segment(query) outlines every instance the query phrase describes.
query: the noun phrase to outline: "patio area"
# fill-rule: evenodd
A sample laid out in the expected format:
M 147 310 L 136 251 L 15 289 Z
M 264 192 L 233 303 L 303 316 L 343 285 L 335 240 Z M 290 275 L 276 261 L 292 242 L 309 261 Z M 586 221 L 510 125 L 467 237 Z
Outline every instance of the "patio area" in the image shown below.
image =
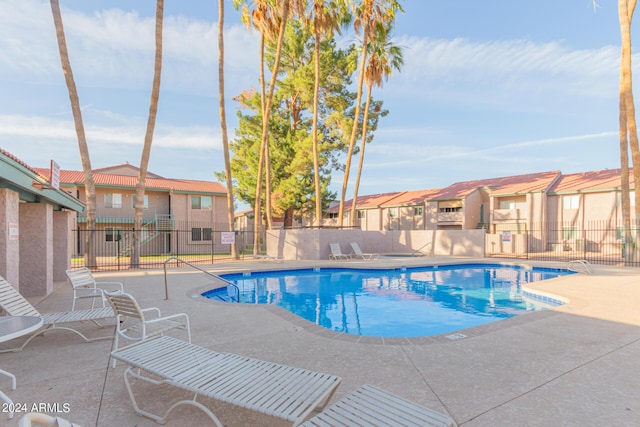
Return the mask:
M 169 297 L 166 301 L 163 270 L 97 273 L 97 279 L 123 282 L 126 291 L 134 295 L 142 307 L 160 307 L 163 315 L 184 312 L 190 316 L 193 343 L 222 352 L 228 352 L 340 376 L 343 380 L 332 402 L 363 384 L 372 384 L 449 416 L 460 426 L 567 426 L 640 425 L 640 391 L 637 375 L 640 370 L 640 269 L 595 266 L 593 275 L 577 274 L 534 284 L 530 287 L 570 299 L 570 303 L 553 310 L 532 313 L 462 331 L 466 338 L 452 340 L 443 336 L 389 340 L 346 335 L 320 328 L 277 307 L 221 303 L 193 296 L 214 286 L 205 275 L 188 267 L 169 271 Z M 29 411 L 35 407 L 85 426 L 156 426 L 154 421 L 135 415 L 123 381 L 124 363 L 110 368 L 111 340 L 85 343 L 75 334 L 56 331 L 35 339 L 23 352 L 0 354 L 0 367 L 17 375 L 17 390 L 10 390 L 10 380 L 0 376 L 0 387 L 17 405 Z M 254 261 L 204 266 L 213 273 L 326 266 L 391 267 L 477 261 L 495 263 L 501 261 L 428 257 L 361 261 L 286 261 L 280 264 Z M 225 426 L 286 426 L 287 422 L 215 401 L 200 398 L 218 417 Z M 133 385 L 144 406 L 161 411 L 172 401 L 188 397 L 188 393 L 169 386 L 155 386 L 138 382 Z M 40 312 L 70 310 L 73 291 L 66 282 L 56 283 L 54 293 L 43 299 L 29 299 Z M 210 420 L 196 408 L 183 406 L 171 413 L 166 426 L 211 425 Z M 113 333 L 113 326 L 100 329 L 89 323 L 79 328 L 88 336 L 95 337 Z M 0 413 L 0 425 L 18 426 L 19 412 L 8 422 L 6 413 Z M 22 340 L 2 344 L 0 349 L 13 347 Z M 533 265 L 556 266 L 565 265 L 539 262 Z

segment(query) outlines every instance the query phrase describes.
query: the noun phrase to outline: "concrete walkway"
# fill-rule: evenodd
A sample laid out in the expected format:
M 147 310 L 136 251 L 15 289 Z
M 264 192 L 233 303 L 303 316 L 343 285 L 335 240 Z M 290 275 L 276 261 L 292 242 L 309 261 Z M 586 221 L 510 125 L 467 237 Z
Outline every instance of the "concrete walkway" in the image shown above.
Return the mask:
M 324 330 L 275 307 L 219 303 L 192 296 L 213 286 L 203 274 L 184 268 L 169 272 L 169 299 L 165 301 L 164 276 L 160 270 L 98 274 L 99 278 L 122 281 L 143 307 L 158 306 L 164 314 L 187 312 L 191 319 L 193 342 L 210 348 L 342 376 L 343 380 L 333 400 L 365 383 L 374 384 L 430 408 L 450 415 L 460 426 L 640 426 L 640 270 L 597 266 L 593 275 L 578 274 L 536 284 L 534 288 L 568 298 L 570 303 L 557 309 L 529 314 L 462 331 L 468 337 L 452 341 L 443 336 L 390 340 L 356 337 Z M 75 334 L 59 331 L 37 338 L 23 352 L 0 354 L 0 367 L 17 375 L 18 389 L 10 390 L 10 380 L 0 376 L 0 388 L 10 396 L 20 409 L 29 411 L 40 405 L 42 410 L 88 426 L 152 426 L 158 424 L 134 414 L 123 383 L 124 364 L 109 368 L 110 340 L 84 344 Z M 226 426 L 283 426 L 287 423 L 229 405 L 203 400 Z M 137 383 L 133 385 L 143 398 L 141 405 L 156 409 L 187 394 L 167 386 L 154 386 Z M 337 262 L 286 262 L 282 264 L 246 262 L 206 266 L 212 272 L 317 266 L 342 264 Z M 41 312 L 68 310 L 71 306 L 71 289 L 66 283 L 58 283 L 54 293 L 41 301 L 31 300 Z M 172 413 L 166 426 L 211 425 L 210 421 L 196 408 L 185 406 Z M 354 267 L 389 266 L 448 263 L 451 259 L 424 258 L 343 263 Z M 81 329 L 92 336 L 111 335 L 114 327 L 99 329 L 89 323 Z M 0 425 L 16 426 L 20 413 L 11 421 L 0 413 Z M 15 342 L 1 344 L 6 349 Z

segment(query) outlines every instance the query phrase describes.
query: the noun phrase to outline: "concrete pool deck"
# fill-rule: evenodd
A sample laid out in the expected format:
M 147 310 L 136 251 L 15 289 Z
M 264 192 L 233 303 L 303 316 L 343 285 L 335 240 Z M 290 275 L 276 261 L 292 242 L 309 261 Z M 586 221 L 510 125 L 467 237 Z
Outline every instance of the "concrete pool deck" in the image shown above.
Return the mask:
M 126 291 L 134 295 L 142 307 L 158 306 L 164 314 L 184 312 L 190 315 L 193 342 L 205 347 L 342 376 L 343 380 L 332 401 L 366 383 L 373 384 L 452 417 L 460 426 L 640 426 L 640 309 L 640 269 L 596 266 L 592 275 L 577 274 L 535 284 L 531 287 L 566 298 L 571 302 L 553 310 L 532 313 L 461 331 L 467 337 L 453 340 L 442 336 L 397 340 L 361 338 L 329 331 L 301 320 L 276 307 L 230 304 L 192 297 L 213 285 L 205 275 L 188 268 L 169 270 L 169 300 L 165 300 L 164 277 L 161 269 L 97 274 L 100 279 L 123 281 Z M 0 376 L 0 389 L 24 409 L 31 410 L 34 405 L 45 405 L 42 410 L 88 426 L 153 426 L 157 423 L 135 415 L 123 382 L 124 364 L 110 369 L 109 358 L 112 340 L 84 343 L 77 335 L 58 330 L 36 339 L 21 352 L 0 354 L 0 367 L 17 375 L 17 390 L 10 390 L 10 380 Z M 216 273 L 265 269 L 299 268 L 317 266 L 390 267 L 476 261 L 494 263 L 503 260 L 428 258 L 341 262 L 325 261 L 245 262 L 200 266 Z M 202 399 L 226 426 L 284 426 L 288 423 L 219 402 Z M 133 383 L 142 400 L 141 404 L 157 409 L 188 394 L 171 387 Z M 69 310 L 71 306 L 71 286 L 57 282 L 54 293 L 43 299 L 29 298 L 41 312 Z M 184 406 L 171 413 L 166 426 L 212 425 L 197 408 Z M 99 329 L 87 323 L 81 330 L 94 337 L 113 333 L 113 327 Z M 0 425 L 18 426 L 19 413 L 9 422 L 5 413 L 0 413 Z M 13 347 L 20 339 L 1 345 L 0 349 Z M 556 263 L 532 263 L 544 266 L 564 266 Z M 66 403 L 71 411 L 64 413 Z

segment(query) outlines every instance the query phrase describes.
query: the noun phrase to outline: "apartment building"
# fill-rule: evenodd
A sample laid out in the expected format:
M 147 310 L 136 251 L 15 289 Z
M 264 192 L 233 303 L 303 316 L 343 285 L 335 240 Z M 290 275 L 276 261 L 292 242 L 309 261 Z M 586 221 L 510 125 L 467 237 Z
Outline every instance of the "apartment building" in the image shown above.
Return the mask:
M 218 231 L 228 231 L 226 189 L 221 183 L 205 181 L 166 178 L 152 172 L 147 172 L 143 219 L 143 230 L 139 230 L 141 234 L 141 255 L 152 255 L 174 253 L 192 253 L 210 252 L 215 245 L 220 245 Z M 131 234 L 134 226 L 135 204 L 138 168 L 128 163 L 93 170 L 93 177 L 96 188 L 96 229 L 99 241 L 97 246 L 98 256 L 125 256 L 130 254 Z M 82 203 L 86 202 L 83 171 L 60 170 L 60 188 L 79 199 Z M 84 254 L 84 239 L 79 231 L 76 241 L 76 254 Z M 79 230 L 86 230 L 86 212 L 78 213 L 77 221 Z M 49 171 L 45 169 L 35 169 L 48 179 Z

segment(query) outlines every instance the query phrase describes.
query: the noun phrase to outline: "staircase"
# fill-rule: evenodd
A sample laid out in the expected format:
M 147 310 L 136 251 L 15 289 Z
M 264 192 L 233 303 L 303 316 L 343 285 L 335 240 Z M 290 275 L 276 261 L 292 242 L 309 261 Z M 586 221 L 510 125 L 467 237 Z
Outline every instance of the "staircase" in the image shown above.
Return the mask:
M 173 219 L 171 214 L 156 214 L 154 220 L 143 225 L 141 231 L 139 231 L 140 238 L 139 245 L 141 247 L 153 240 L 163 231 L 171 231 L 173 228 Z M 131 233 L 124 234 L 121 240 L 121 248 L 116 259 L 129 256 L 132 254 L 134 247 L 134 232 L 129 232 Z

